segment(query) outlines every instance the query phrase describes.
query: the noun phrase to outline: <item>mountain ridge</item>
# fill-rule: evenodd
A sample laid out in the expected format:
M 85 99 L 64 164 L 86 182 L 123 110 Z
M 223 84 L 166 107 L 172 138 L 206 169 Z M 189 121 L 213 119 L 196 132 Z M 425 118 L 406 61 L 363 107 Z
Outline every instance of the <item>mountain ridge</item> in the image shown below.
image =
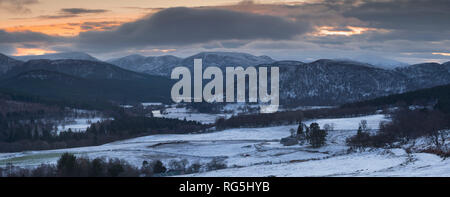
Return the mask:
M 3 74 L 7 72 L 14 67 L 18 65 L 23 64 L 23 62 L 10 57 L 0 53 L 0 74 Z
M 194 59 L 203 59 L 203 66 L 217 66 L 221 67 L 228 66 L 241 66 L 245 67 L 250 66 L 255 66 L 264 63 L 271 63 L 276 61 L 267 56 L 255 56 L 247 53 L 227 52 L 201 52 L 184 58 L 169 55 L 161 56 L 148 56 L 148 57 L 136 54 L 110 60 L 106 61 L 122 68 L 132 70 L 138 72 L 142 72 L 155 75 L 169 76 L 172 69 L 178 66 L 185 66 L 192 69 Z
M 450 62 L 442 63 L 421 63 L 393 69 L 386 69 L 355 61 L 326 59 L 321 59 L 308 63 L 290 60 L 276 61 L 263 56 L 255 56 L 247 54 L 223 53 L 212 53 L 200 53 L 183 59 L 172 56 L 154 56 L 146 57 L 132 54 L 131 58 L 145 62 L 150 61 L 154 63 L 151 71 L 161 75 L 153 76 L 144 71 L 140 72 L 131 71 L 109 63 L 83 60 L 32 60 L 25 62 L 15 62 L 19 65 L 10 66 L 8 71 L 0 76 L 1 79 L 12 78 L 22 73 L 34 70 L 44 70 L 57 72 L 73 76 L 79 77 L 92 83 L 102 83 L 95 88 L 105 89 L 109 86 L 123 87 L 118 94 L 125 94 L 128 88 L 137 91 L 153 91 L 143 86 L 147 85 L 155 89 L 158 95 L 162 95 L 169 102 L 170 85 L 175 81 L 168 78 L 173 67 L 177 64 L 167 64 L 169 60 L 182 65 L 191 62 L 188 68 L 192 69 L 194 58 L 205 58 L 203 66 L 223 64 L 220 68 L 224 69 L 227 63 L 235 63 L 243 66 L 258 63 L 262 63 L 253 66 L 260 67 L 280 66 L 280 103 L 290 105 L 334 105 L 370 99 L 377 97 L 441 85 L 450 84 Z M 129 100 L 137 101 L 142 98 L 150 98 L 147 93 L 145 97 L 138 93 L 132 91 Z M 89 83 L 79 82 L 87 87 L 83 91 L 93 88 Z M 27 77 L 35 77 L 39 78 L 39 73 L 33 73 Z M 16 79 L 23 82 L 32 83 L 30 79 Z M 249 61 L 240 64 L 239 61 L 243 58 Z M 24 85 L 20 87 L 24 90 L 30 89 Z M 115 99 L 120 98 L 115 94 L 110 94 Z M 128 87 L 120 83 L 130 83 Z M 54 84 L 44 84 L 50 87 Z M 134 84 L 137 88 L 130 87 Z
M 10 56 L 13 58 L 17 60 L 23 61 L 36 60 L 41 59 L 56 60 L 67 59 L 82 60 L 97 61 L 101 61 L 96 58 L 92 56 L 89 54 L 82 52 L 64 52 L 60 53 L 52 53 L 41 55 L 37 55 L 17 56 Z
M 130 71 L 105 62 L 101 62 L 84 60 L 52 60 L 40 59 L 27 61 L 13 67 L 5 73 L 0 75 L 0 88 L 13 90 L 18 92 L 25 93 L 44 98 L 56 99 L 73 102 L 102 103 L 107 103 L 111 102 L 116 103 L 153 102 L 170 102 L 170 96 L 168 90 L 172 83 L 167 77 L 156 76 Z
M 145 78 L 146 74 L 138 73 L 128 70 L 126 70 L 111 64 L 103 62 L 99 62 L 84 60 L 53 60 L 41 59 L 39 60 L 31 60 L 24 63 L 20 65 L 16 66 L 11 69 L 6 73 L 6 77 L 8 77 L 19 74 L 19 73 L 34 70 L 44 70 L 55 71 L 67 74 L 81 77 L 86 78 L 105 78 L 124 79 L 141 78 Z
M 438 64 L 432 63 L 431 66 L 427 63 L 394 69 L 387 69 L 372 67 L 365 64 L 356 64 L 353 62 L 347 62 L 328 60 L 324 59 L 309 63 L 280 66 L 280 99 L 289 104 L 302 105 L 337 105 L 349 102 L 365 100 L 387 95 L 394 94 L 442 85 L 450 84 L 450 64 Z

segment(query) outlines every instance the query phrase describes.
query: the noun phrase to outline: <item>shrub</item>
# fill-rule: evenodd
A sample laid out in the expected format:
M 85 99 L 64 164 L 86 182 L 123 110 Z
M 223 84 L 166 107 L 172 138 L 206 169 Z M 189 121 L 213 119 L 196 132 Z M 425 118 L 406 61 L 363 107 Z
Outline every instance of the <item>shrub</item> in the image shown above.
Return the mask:
M 76 158 L 73 154 L 68 153 L 64 153 L 57 162 L 57 168 L 60 174 L 60 176 L 74 176 L 77 165 Z
M 166 172 L 167 169 L 166 168 L 160 160 L 158 160 L 154 162 L 153 167 L 153 172 L 157 174 Z
M 227 167 L 223 160 L 222 160 L 218 158 L 215 158 L 210 161 L 210 162 L 206 164 L 206 169 L 209 171 L 215 170 L 224 169 Z
M 449 127 L 448 119 L 448 115 L 442 114 L 441 112 L 434 110 L 412 110 L 404 109 L 398 111 L 392 115 L 392 121 L 387 123 L 381 122 L 379 132 L 375 135 L 369 135 L 367 131 L 364 127 L 365 124 L 361 123 L 357 134 L 347 139 L 347 144 L 356 147 L 383 147 L 397 141 L 404 139 L 408 140 L 411 139 L 415 139 L 419 137 L 431 137 L 436 146 L 439 147 L 446 141 L 442 141 L 442 131 Z
M 193 164 L 189 166 L 186 170 L 186 173 L 196 173 L 200 172 L 201 165 L 198 163 L 193 163 Z
M 168 165 L 170 170 L 175 171 L 180 171 L 184 172 L 186 169 L 186 167 L 188 163 L 189 162 L 185 159 L 181 160 L 171 160 Z
M 122 173 L 124 172 L 124 168 L 121 163 L 120 160 L 116 159 L 112 160 L 110 160 L 108 164 L 108 169 L 107 169 L 109 177 L 117 177 Z

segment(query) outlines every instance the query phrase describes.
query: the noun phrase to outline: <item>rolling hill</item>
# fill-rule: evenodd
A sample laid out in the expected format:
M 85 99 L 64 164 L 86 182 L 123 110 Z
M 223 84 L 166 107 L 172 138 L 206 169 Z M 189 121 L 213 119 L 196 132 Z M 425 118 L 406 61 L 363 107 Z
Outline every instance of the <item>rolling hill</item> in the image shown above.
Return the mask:
M 146 102 L 170 102 L 170 89 L 172 81 L 165 77 L 148 75 L 127 70 L 118 67 L 107 63 L 101 62 L 82 60 L 31 60 L 27 62 L 13 66 L 7 72 L 0 76 L 0 88 L 10 90 L 17 92 L 54 100 L 62 100 L 70 102 L 82 102 L 87 103 L 102 102 L 123 103 Z
M 13 58 L 18 60 L 25 61 L 41 59 L 55 60 L 68 59 L 82 60 L 95 61 L 101 61 L 96 58 L 86 53 L 80 52 L 65 52 L 61 53 L 55 53 L 42 55 L 38 55 L 18 56 L 12 56 Z
M 125 69 L 156 75 L 166 76 L 170 76 L 172 69 L 178 66 L 185 66 L 189 68 L 193 68 L 194 59 L 203 59 L 203 67 L 212 66 L 224 67 L 227 66 L 241 66 L 245 67 L 250 66 L 255 66 L 261 64 L 267 64 L 276 61 L 267 56 L 256 56 L 244 53 L 224 52 L 202 52 L 183 59 L 175 56 L 154 56 L 146 57 L 138 55 L 132 55 L 121 58 L 110 60 L 108 62 Z
M 422 89 L 414 91 L 407 92 L 400 94 L 395 94 L 364 101 L 348 104 L 343 105 L 343 107 L 360 107 L 371 106 L 380 107 L 394 105 L 398 104 L 413 105 L 430 105 L 446 113 L 450 113 L 450 84 L 445 85 Z

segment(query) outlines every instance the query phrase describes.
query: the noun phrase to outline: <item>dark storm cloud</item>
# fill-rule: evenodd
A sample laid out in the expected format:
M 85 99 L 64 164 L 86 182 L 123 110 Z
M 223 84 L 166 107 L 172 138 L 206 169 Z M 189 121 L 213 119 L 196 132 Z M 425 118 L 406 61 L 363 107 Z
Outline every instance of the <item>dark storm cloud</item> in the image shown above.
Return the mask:
M 368 23 L 371 27 L 387 29 L 391 31 L 390 33 L 382 34 L 376 36 L 371 39 L 380 40 L 391 40 L 395 39 L 418 40 L 430 40 L 428 41 L 444 40 L 449 38 L 450 28 L 450 1 L 446 0 L 404 0 L 379 2 L 366 0 L 364 3 L 357 6 L 353 6 L 343 12 L 343 16 L 348 17 L 353 17 Z
M 431 41 L 435 41 L 448 40 L 450 33 L 450 1 L 446 0 L 386 0 L 382 1 L 374 0 L 325 0 L 315 3 L 309 3 L 293 5 L 275 5 L 267 6 L 266 11 L 276 10 L 280 13 L 288 13 L 287 17 L 295 18 L 299 21 L 306 21 L 316 27 L 325 26 L 334 27 L 332 31 L 349 31 L 348 26 L 375 28 L 382 31 L 370 31 L 364 32 L 362 36 L 358 35 L 351 36 L 350 39 L 340 35 L 330 35 L 313 39 L 314 42 L 323 43 L 337 44 L 340 42 L 329 38 L 332 37 L 340 39 L 346 39 L 346 42 L 364 40 L 370 42 L 376 42 L 392 40 Z M 250 4 L 257 8 L 259 4 Z
M 82 22 L 70 24 L 88 31 L 71 38 L 56 37 L 30 32 L 10 32 L 0 31 L 0 45 L 3 51 L 10 50 L 8 45 L 25 46 L 39 42 L 43 46 L 56 51 L 71 51 L 75 50 L 89 52 L 95 54 L 118 54 L 156 48 L 177 49 L 177 53 L 185 54 L 200 50 L 217 50 L 228 49 L 253 53 L 276 55 L 280 57 L 327 58 L 374 53 L 379 56 L 411 58 L 413 62 L 417 53 L 423 58 L 449 58 L 435 53 L 450 53 L 450 0 L 427 1 L 423 0 L 323 0 L 312 3 L 287 4 L 262 4 L 247 2 L 236 5 L 213 7 L 154 9 L 129 8 L 146 11 L 153 14 L 133 22 L 122 24 L 114 21 L 96 22 Z M 108 10 L 88 10 L 80 8 L 65 8 L 52 15 L 41 16 L 41 18 L 54 18 L 75 17 L 80 15 L 101 13 Z M 351 32 L 351 35 L 333 34 L 333 32 Z M 352 26 L 364 30 L 358 33 Z M 319 30 L 329 31 L 324 33 Z
M 245 45 L 249 43 L 249 41 L 224 41 L 220 42 L 221 46 L 225 48 L 238 48 Z
M 449 21 L 450 17 L 450 1 L 446 0 L 403 0 L 399 1 L 388 1 L 384 2 L 370 1 L 366 1 L 366 3 L 351 8 L 343 13 L 344 16 L 351 17 L 355 17 L 363 21 L 370 22 L 372 26 L 389 29 L 416 30 L 441 30 L 443 29 L 450 30 L 450 25 Z
M 27 31 L 21 32 L 9 32 L 2 30 L 0 30 L 0 44 L 9 43 L 17 43 L 38 42 L 45 42 L 47 43 L 61 41 L 63 40 L 63 38 L 51 36 L 45 34 Z
M 75 17 L 86 14 L 98 14 L 102 13 L 109 12 L 109 10 L 101 9 L 94 9 L 76 8 L 64 8 L 59 11 L 58 14 L 52 15 L 44 15 L 38 16 L 38 18 L 47 19 L 53 19 L 68 18 Z
M 157 45 L 183 45 L 199 43 L 203 43 L 215 40 L 240 40 L 263 39 L 277 40 L 290 39 L 297 35 L 304 33 L 310 29 L 308 23 L 302 22 L 294 22 L 278 17 L 265 15 L 261 15 L 217 9 L 168 8 L 153 15 L 134 22 L 124 24 L 114 31 L 98 32 L 85 32 L 80 34 L 78 44 L 87 48 L 106 49 L 111 49 Z
M 56 15 L 42 15 L 35 18 L 44 19 L 54 19 L 69 18 L 76 17 L 79 15 L 73 14 L 60 14 Z
M 390 32 L 381 34 L 373 34 L 369 37 L 368 37 L 367 41 L 372 41 L 377 42 L 375 41 L 392 40 L 400 40 L 421 41 L 437 41 L 446 40 L 450 39 L 450 30 L 446 30 L 442 29 L 441 31 L 423 30 L 412 31 L 410 30 L 390 30 Z
M 41 48 L 45 46 L 48 46 L 60 43 L 67 43 L 69 40 L 66 38 L 54 36 L 50 36 L 45 34 L 27 31 L 21 32 L 8 32 L 0 29 L 0 53 L 9 54 L 13 53 L 17 47 L 24 48 Z
M 115 27 L 119 25 L 119 22 L 115 21 L 102 21 L 100 22 L 89 22 L 77 23 L 76 26 L 81 26 L 79 27 L 83 30 L 88 30 L 86 31 L 93 30 L 111 30 Z
M 0 53 L 3 54 L 11 54 L 15 52 L 15 47 L 11 46 L 13 45 L 7 44 L 1 44 L 0 42 Z
M 93 9 L 77 8 L 63 8 L 65 9 L 61 9 L 61 13 L 66 14 L 76 14 L 76 15 L 81 14 L 85 14 L 98 13 L 102 13 L 107 12 L 110 10 L 100 9 Z

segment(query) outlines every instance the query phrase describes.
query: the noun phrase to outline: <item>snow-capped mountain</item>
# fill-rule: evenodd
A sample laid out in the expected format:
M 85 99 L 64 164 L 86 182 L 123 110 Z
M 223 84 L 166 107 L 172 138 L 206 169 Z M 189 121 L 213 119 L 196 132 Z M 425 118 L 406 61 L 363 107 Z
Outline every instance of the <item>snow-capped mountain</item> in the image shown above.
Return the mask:
M 6 89 L 25 93 L 31 95 L 51 99 L 60 99 L 72 102 L 86 102 L 90 103 L 101 102 L 141 102 L 145 101 L 166 102 L 170 101 L 169 93 L 172 82 L 168 78 L 159 76 L 151 76 L 146 74 L 130 71 L 105 62 L 69 59 L 65 60 L 50 60 L 46 59 L 30 60 L 26 62 L 21 62 L 16 60 L 6 59 L 12 63 L 1 68 L 8 68 L 4 73 L 0 73 L 0 89 Z M 5 61 L 0 54 L 0 64 Z
M 127 80 L 131 80 L 142 79 L 146 77 L 146 74 L 138 73 L 120 68 L 111 64 L 105 62 L 101 62 L 84 60 L 75 60 L 71 59 L 65 60 L 54 60 L 40 59 L 38 60 L 31 60 L 24 63 L 20 65 L 14 67 L 7 72 L 5 77 L 14 76 L 18 74 L 35 70 L 44 70 L 56 72 L 78 77 L 96 79 L 108 79 Z
M 280 100 L 286 103 L 293 103 L 301 105 L 329 105 L 340 104 L 348 102 L 357 101 L 398 93 L 436 86 L 450 83 L 450 63 L 442 64 L 431 63 L 414 65 L 400 68 L 394 70 L 377 68 L 367 64 L 348 61 L 324 60 L 319 60 L 311 63 L 285 64 L 280 65 Z M 279 64 L 276 62 L 271 65 L 275 66 Z
M 409 66 L 396 68 L 395 70 L 407 76 L 408 80 L 408 84 L 414 89 L 418 89 L 424 87 L 424 86 L 429 87 L 435 86 L 436 84 L 441 85 L 450 83 L 450 62 L 442 64 L 434 63 L 426 63 L 411 65 Z
M 172 56 L 148 57 L 133 55 L 111 61 L 123 68 L 104 62 L 81 60 L 33 60 L 26 62 L 21 62 L 5 56 L 0 56 L 0 67 L 3 73 L 0 79 L 14 78 L 22 73 L 38 70 L 44 70 L 87 79 L 121 80 L 110 87 L 117 87 L 121 83 L 132 81 L 147 81 L 139 84 L 146 88 L 148 83 L 160 80 L 165 80 L 165 84 L 157 84 L 158 91 L 168 95 L 171 89 L 168 77 L 173 67 L 182 66 L 193 67 L 193 59 L 202 58 L 204 67 L 211 66 L 219 66 L 223 68 L 227 66 L 278 66 L 280 70 L 280 102 L 284 104 L 307 105 L 333 105 L 362 100 L 393 94 L 441 85 L 450 84 L 450 62 L 442 64 L 428 63 L 405 66 L 393 69 L 384 69 L 369 64 L 345 60 L 331 60 L 323 59 L 308 63 L 296 61 L 276 61 L 266 56 L 254 56 L 248 54 L 215 52 L 211 53 L 201 53 L 183 59 Z M 153 74 L 162 75 L 151 80 L 147 80 L 149 76 L 145 74 L 131 71 L 130 70 Z M 43 76 L 43 72 L 33 73 L 25 76 Z M 20 87 L 25 89 L 27 85 L 32 84 L 27 82 Z M 15 83 L 11 82 L 7 84 L 11 87 Z M 154 90 L 148 89 L 149 93 Z M 79 84 L 80 88 L 85 86 Z M 123 92 L 116 92 L 123 95 Z
M 132 55 L 121 58 L 110 60 L 108 62 L 123 68 L 138 72 L 142 72 L 155 75 L 169 76 L 173 68 L 179 66 L 184 66 L 192 68 L 193 66 L 194 59 L 203 59 L 203 67 L 210 66 L 217 66 L 221 67 L 230 66 L 242 66 L 244 67 L 271 63 L 276 61 L 267 56 L 256 56 L 244 53 L 224 52 L 203 52 L 183 59 L 173 56 L 153 56 L 147 57 L 139 55 Z
M 41 55 L 20 56 L 13 56 L 13 58 L 18 60 L 25 61 L 40 59 L 56 60 L 65 59 L 85 60 L 94 61 L 99 61 L 99 60 L 92 56 L 86 53 L 80 52 L 66 52 L 62 53 L 56 53 Z
M 394 69 L 400 67 L 406 66 L 409 65 L 403 62 L 402 62 L 387 58 L 377 56 L 365 55 L 361 55 L 357 56 L 348 58 L 338 58 L 335 60 L 352 61 L 363 63 L 365 63 L 379 68 L 390 69 Z
M 24 62 L 19 61 L 2 54 L 0 54 L 0 74 L 4 74 L 5 73 L 14 67 L 23 63 Z
M 390 61 L 397 66 L 382 66 L 350 60 L 331 60 L 325 59 L 319 60 L 309 63 L 305 63 L 297 61 L 275 61 L 269 57 L 265 56 L 255 56 L 243 53 L 215 52 L 204 52 L 183 59 L 173 57 L 169 64 L 159 57 L 147 57 L 136 55 L 126 57 L 115 60 L 111 62 L 124 68 L 157 75 L 169 76 L 172 69 L 176 66 L 185 66 L 192 69 L 193 65 L 193 60 L 198 58 L 203 60 L 203 66 L 218 66 L 222 68 L 229 66 L 280 66 L 280 102 L 284 104 L 307 105 L 333 105 L 374 98 L 376 97 L 436 86 L 450 83 L 450 63 L 442 64 L 430 63 L 406 66 L 398 62 Z
M 267 56 L 256 56 L 249 54 L 245 53 L 225 52 L 203 52 L 198 54 L 188 57 L 183 60 L 181 64 L 185 66 L 193 66 L 194 59 L 202 59 L 203 66 L 216 66 L 220 67 L 235 66 L 233 67 L 240 66 L 244 67 L 262 64 L 268 64 L 276 61 Z
M 135 54 L 120 58 L 110 60 L 106 61 L 122 68 L 134 71 L 139 72 L 158 75 L 168 75 L 167 73 L 174 67 L 180 64 L 182 58 L 177 57 L 169 55 L 163 56 L 151 56 L 147 57 L 140 55 Z

